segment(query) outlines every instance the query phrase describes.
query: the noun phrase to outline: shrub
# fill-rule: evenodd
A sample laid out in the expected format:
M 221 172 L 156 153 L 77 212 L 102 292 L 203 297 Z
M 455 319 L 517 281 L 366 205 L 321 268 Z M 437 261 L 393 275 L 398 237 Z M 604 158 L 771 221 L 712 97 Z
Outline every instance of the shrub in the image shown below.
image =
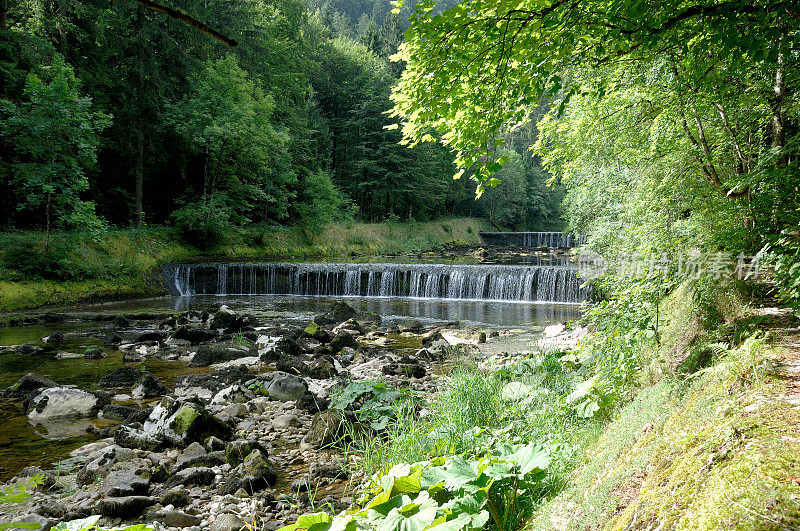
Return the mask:
M 192 203 L 186 203 L 172 214 L 176 227 L 181 233 L 187 242 L 199 248 L 207 248 L 238 235 L 237 228 L 231 220 L 234 211 L 226 203 L 223 197 L 217 194 L 213 194 L 200 201 Z

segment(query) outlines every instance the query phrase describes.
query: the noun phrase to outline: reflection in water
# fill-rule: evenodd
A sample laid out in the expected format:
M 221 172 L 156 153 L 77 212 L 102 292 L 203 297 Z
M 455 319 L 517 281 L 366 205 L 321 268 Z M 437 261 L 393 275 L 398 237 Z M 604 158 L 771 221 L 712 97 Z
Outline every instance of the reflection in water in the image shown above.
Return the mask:
M 391 325 L 407 319 L 415 319 L 425 322 L 436 322 L 459 321 L 463 324 L 471 326 L 514 327 L 540 327 L 550 323 L 572 320 L 580 316 L 580 305 L 572 304 L 483 301 L 479 300 L 455 300 L 376 297 L 351 297 L 344 300 L 358 311 L 376 313 L 382 317 L 384 325 Z M 179 311 L 207 308 L 216 305 L 224 304 L 234 310 L 265 314 L 272 317 L 298 322 L 309 321 L 315 314 L 325 311 L 334 299 L 325 297 L 281 296 L 195 296 L 172 298 L 172 309 Z

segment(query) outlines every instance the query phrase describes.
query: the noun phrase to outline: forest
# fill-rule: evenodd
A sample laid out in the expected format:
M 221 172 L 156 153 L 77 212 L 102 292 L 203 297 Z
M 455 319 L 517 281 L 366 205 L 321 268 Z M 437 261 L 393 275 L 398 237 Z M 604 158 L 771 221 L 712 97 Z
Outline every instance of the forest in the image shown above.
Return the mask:
M 0 529 L 281 531 L 800 530 L 800 10 L 788 0 L 416 0 L 169 0 L 0 0 L 0 482 Z
M 410 148 L 400 145 L 401 133 L 389 129 L 390 90 L 402 70 L 402 63 L 390 62 L 408 26 L 408 14 L 392 14 L 389 2 L 304 4 L 299 0 L 210 2 L 179 2 L 174 6 L 239 44 L 234 48 L 166 15 L 129 1 L 30 2 L 3 0 L 0 22 L 0 124 L 0 227 L 48 230 L 100 230 L 104 228 L 172 224 L 197 244 L 233 237 L 237 228 L 253 224 L 319 226 L 331 220 L 425 220 L 466 215 L 484 218 L 498 226 L 546 230 L 563 225 L 560 187 L 550 188 L 539 158 L 527 149 L 535 140 L 535 128 L 513 134 L 512 163 L 503 171 L 513 194 L 490 193 L 475 202 L 474 186 L 465 179 L 453 181 L 455 168 L 450 150 L 435 140 Z

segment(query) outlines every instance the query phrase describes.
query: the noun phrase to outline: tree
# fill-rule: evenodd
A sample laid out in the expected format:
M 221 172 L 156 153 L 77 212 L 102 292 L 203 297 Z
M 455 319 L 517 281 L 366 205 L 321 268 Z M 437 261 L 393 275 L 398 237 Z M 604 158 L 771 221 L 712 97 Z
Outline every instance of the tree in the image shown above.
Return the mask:
M 56 224 L 68 224 L 79 217 L 83 221 L 93 218 L 94 205 L 80 200 L 80 194 L 89 188 L 86 171 L 95 164 L 100 132 L 110 124 L 111 117 L 101 112 L 92 110 L 92 99 L 81 95 L 78 81 L 72 69 L 60 55 L 56 55 L 53 63 L 43 70 L 43 77 L 33 73 L 28 75 L 24 90 L 24 100 L 18 103 L 3 99 L 0 108 L 5 118 L 1 132 L 14 145 L 15 155 L 12 177 L 22 190 L 19 208 L 43 210 L 46 232 L 45 253 L 49 247 L 51 227 Z
M 200 191 L 201 201 L 208 203 L 222 194 L 225 203 L 235 214 L 235 222 L 242 224 L 253 218 L 263 220 L 279 220 L 287 217 L 289 202 L 294 196 L 291 187 L 297 179 L 291 169 L 287 148 L 289 139 L 287 135 L 275 129 L 270 122 L 274 101 L 239 67 L 233 55 L 222 59 L 206 63 L 204 70 L 191 80 L 192 91 L 183 100 L 169 107 L 168 121 L 198 158 L 199 163 L 192 167 L 192 171 L 198 172 L 202 185 Z
M 772 121 L 772 146 L 780 150 L 787 148 L 787 91 L 797 75 L 797 48 L 800 41 L 800 14 L 795 3 L 781 0 L 758 2 L 743 0 L 717 2 L 673 0 L 645 7 L 640 2 L 597 0 L 585 2 L 546 1 L 468 0 L 440 14 L 434 14 L 435 1 L 427 0 L 417 5 L 407 37 L 395 59 L 406 61 L 407 67 L 393 95 L 395 103 L 394 116 L 403 121 L 403 135 L 412 145 L 426 139 L 433 128 L 441 133 L 445 142 L 457 152 L 456 164 L 463 169 L 474 167 L 480 190 L 497 183 L 491 175 L 503 165 L 496 150 L 503 143 L 502 130 L 525 122 L 529 111 L 544 95 L 562 93 L 560 111 L 580 89 L 601 97 L 613 88 L 614 79 L 599 78 L 596 83 L 578 88 L 572 81 L 575 70 L 619 63 L 647 63 L 655 57 L 673 56 L 678 58 L 687 87 L 712 94 L 725 74 L 734 82 L 756 68 L 769 73 L 775 87 L 767 99 Z M 705 150 L 699 134 L 695 131 L 698 149 Z

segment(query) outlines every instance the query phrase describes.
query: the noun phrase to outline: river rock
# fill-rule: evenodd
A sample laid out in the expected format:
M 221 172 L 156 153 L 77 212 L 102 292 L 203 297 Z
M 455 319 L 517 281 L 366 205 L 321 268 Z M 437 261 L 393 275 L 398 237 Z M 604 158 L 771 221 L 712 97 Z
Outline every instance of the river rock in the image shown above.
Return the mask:
M 188 326 L 184 325 L 179 327 L 172 335 L 173 339 L 189 341 L 193 345 L 206 342 L 211 341 L 217 337 L 217 334 L 213 331 L 202 328 Z
M 137 385 L 132 390 L 133 396 L 137 398 L 151 398 L 166 395 L 170 390 L 160 380 L 150 373 L 146 373 L 141 378 Z
M 135 385 L 147 374 L 153 374 L 131 366 L 125 366 L 105 375 L 99 381 L 99 387 L 109 388 L 130 387 Z
M 347 330 L 343 329 L 339 329 L 335 334 L 329 345 L 332 352 L 337 353 L 346 347 L 355 348 L 358 346 L 357 342 L 353 334 Z
M 204 408 L 196 403 L 179 401 L 169 398 L 165 398 L 157 405 L 144 425 L 144 432 L 165 440 L 175 446 L 185 447 L 194 442 L 202 442 L 211 435 L 227 440 L 232 435 L 232 428 L 211 414 Z
M 167 489 L 179 486 L 184 488 L 194 486 L 205 486 L 212 485 L 216 476 L 215 472 L 211 468 L 205 467 L 191 467 L 179 471 L 170 476 L 165 485 Z
M 265 456 L 269 455 L 267 449 L 257 440 L 241 440 L 232 441 L 225 446 L 225 456 L 227 463 L 234 467 L 243 462 L 246 457 L 255 450 L 258 450 Z
M 183 528 L 188 527 L 197 526 L 202 522 L 202 518 L 195 515 L 191 515 L 181 511 L 169 510 L 162 510 L 153 514 L 152 519 L 166 526 Z
M 160 502 L 163 506 L 171 505 L 179 508 L 187 506 L 192 502 L 186 491 L 182 489 L 173 489 L 165 492 L 161 495 Z
M 298 399 L 308 392 L 308 387 L 305 381 L 300 377 L 281 371 L 277 371 L 264 375 L 261 379 L 263 388 L 271 399 L 284 402 L 289 401 L 294 401 Z
M 328 410 L 314 415 L 310 429 L 304 439 L 305 443 L 313 448 L 319 448 L 333 443 L 349 436 L 349 430 L 353 429 L 358 425 L 354 415 L 337 410 Z
M 41 338 L 42 342 L 49 345 L 56 346 L 61 345 L 65 341 L 65 337 L 63 333 L 56 331 L 48 336 Z
M 88 349 L 83 353 L 83 358 L 89 360 L 97 360 L 105 358 L 106 356 L 105 352 L 101 349 L 97 348 Z
M 27 373 L 14 384 L 0 392 L 0 396 L 4 398 L 21 399 L 25 399 L 40 391 L 42 389 L 58 387 L 58 383 L 45 377 L 32 373 Z
M 242 385 L 240 384 L 235 384 L 225 388 L 215 394 L 210 403 L 214 405 L 237 404 L 246 403 L 255 397 L 254 393 Z
M 251 495 L 270 486 L 274 485 L 277 479 L 277 472 L 274 465 L 269 461 L 264 453 L 256 449 L 251 452 L 245 459 L 243 463 L 238 466 L 228 475 L 220 486 L 219 491 L 221 495 L 233 494 L 241 488 Z
M 203 367 L 246 357 L 253 357 L 258 356 L 258 352 L 253 343 L 247 341 L 242 344 L 232 343 L 233 342 L 212 344 L 200 346 L 189 365 L 191 367 Z
M 43 420 L 63 418 L 80 418 L 93 417 L 102 405 L 97 395 L 83 390 L 63 387 L 52 387 L 44 390 L 33 397 L 28 405 L 28 418 L 32 420 Z
M 320 326 L 335 325 L 346 321 L 356 316 L 356 311 L 346 303 L 341 301 L 337 301 L 330 307 L 328 311 L 315 317 L 314 318 L 314 322 Z
M 183 375 L 177 378 L 174 393 L 176 397 L 197 397 L 209 402 L 219 391 L 236 384 L 244 384 L 253 378 L 253 374 L 243 367 L 231 367 L 211 373 Z
M 296 407 L 304 411 L 314 414 L 328 409 L 330 402 L 327 398 L 318 396 L 309 392 L 300 397 L 296 402 Z
M 95 511 L 103 516 L 111 518 L 120 518 L 124 520 L 135 518 L 142 514 L 145 508 L 156 503 L 157 499 L 146 496 L 127 496 L 125 497 L 111 497 L 100 500 L 95 507 Z
M 149 480 L 138 475 L 135 467 L 129 467 L 124 469 L 111 472 L 104 478 L 101 486 L 99 492 L 109 497 L 118 497 L 148 494 L 150 484 Z
M 78 471 L 76 475 L 76 481 L 79 486 L 85 486 L 91 484 L 99 478 L 103 478 L 109 474 L 114 466 L 120 464 L 126 464 L 138 459 L 138 453 L 134 450 L 116 445 L 112 445 L 100 449 L 89 455 L 89 461 L 82 467 Z M 145 463 L 140 463 L 142 468 L 146 468 Z M 129 467 L 125 466 L 117 469 L 126 469 Z
M 224 513 L 217 516 L 210 526 L 209 531 L 242 531 L 245 527 L 245 522 L 237 515 L 230 513 Z

